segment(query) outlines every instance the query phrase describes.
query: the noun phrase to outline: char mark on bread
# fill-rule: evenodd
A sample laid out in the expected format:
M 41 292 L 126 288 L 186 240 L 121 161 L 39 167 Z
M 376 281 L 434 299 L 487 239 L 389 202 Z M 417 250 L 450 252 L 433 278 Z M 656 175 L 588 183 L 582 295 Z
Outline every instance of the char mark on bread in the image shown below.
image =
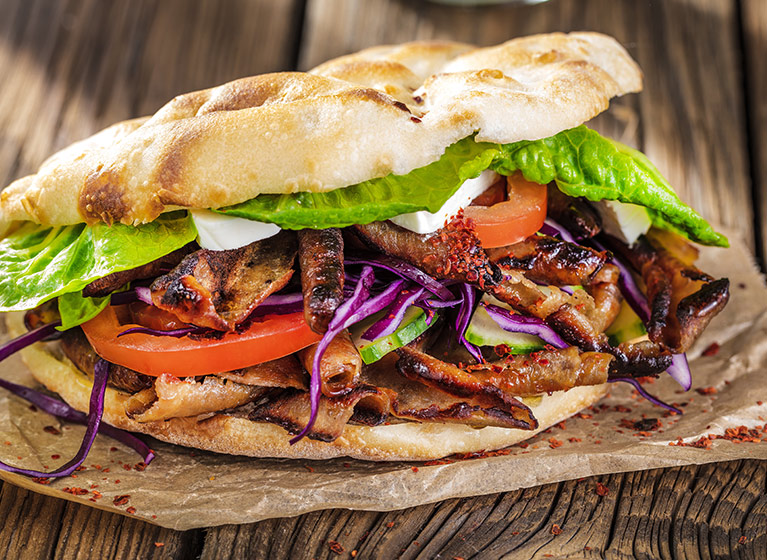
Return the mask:
M 441 279 L 450 279 L 469 283 L 485 287 L 496 286 L 502 279 L 502 274 L 498 266 L 489 260 L 477 237 L 455 220 L 434 234 L 424 235 L 412 232 L 387 221 L 353 226 L 355 232 L 365 245 L 375 250 L 404 260 Z
M 343 254 L 344 245 L 341 231 L 336 228 L 321 230 L 306 229 L 298 231 L 298 251 L 302 290 L 304 301 L 304 316 L 311 329 L 318 333 L 325 333 L 334 313 L 343 300 L 344 273 Z
M 283 288 L 291 278 L 297 250 L 295 233 L 284 231 L 274 237 L 253 243 L 237 249 L 221 251 L 199 250 L 189 255 L 172 271 L 154 281 L 151 286 L 151 295 L 154 305 L 175 315 L 184 322 L 221 331 L 233 331 L 269 295 Z

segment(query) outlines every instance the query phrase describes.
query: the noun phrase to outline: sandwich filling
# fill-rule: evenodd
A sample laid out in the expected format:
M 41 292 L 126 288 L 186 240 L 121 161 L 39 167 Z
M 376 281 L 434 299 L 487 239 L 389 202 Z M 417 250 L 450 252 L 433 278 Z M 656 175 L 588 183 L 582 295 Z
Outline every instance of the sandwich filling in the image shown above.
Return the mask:
M 476 142 L 471 136 L 448 148 L 441 160 L 402 176 L 391 175 L 330 192 L 262 195 L 238 205 L 201 212 L 174 211 L 139 227 L 106 224 L 48 227 L 25 222 L 0 242 L 0 309 L 26 311 L 29 328 L 61 320 L 63 353 L 82 371 L 92 375 L 106 361 L 109 385 L 130 395 L 125 413 L 137 423 L 224 413 L 281 426 L 296 439 L 336 440 L 348 423 L 445 422 L 535 430 L 539 425 L 529 406 L 542 394 L 669 373 L 689 389 L 689 374 L 683 354 L 728 300 L 728 280 L 713 278 L 693 266 L 698 252 L 690 242 L 725 246 L 727 241 L 679 199 L 644 155 L 581 126 L 541 140 L 502 145 Z M 216 225 L 237 217 L 230 236 Z

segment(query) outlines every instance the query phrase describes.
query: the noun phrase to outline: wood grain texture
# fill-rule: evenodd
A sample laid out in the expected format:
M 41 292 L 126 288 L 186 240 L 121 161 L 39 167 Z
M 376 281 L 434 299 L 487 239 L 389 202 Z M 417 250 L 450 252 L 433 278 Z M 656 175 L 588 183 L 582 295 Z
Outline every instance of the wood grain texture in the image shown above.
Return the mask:
M 745 57 L 743 88 L 747 102 L 748 117 L 746 121 L 753 186 L 753 200 L 756 218 L 756 250 L 763 271 L 767 269 L 767 65 L 764 58 L 767 53 L 767 9 L 763 0 L 741 0 L 740 18 L 743 50 Z
M 557 0 L 536 6 L 500 6 L 484 9 L 449 8 L 423 1 L 401 0 L 205 0 L 197 3 L 184 0 L 0 0 L 0 180 L 5 182 L 34 170 L 49 153 L 114 121 L 154 111 L 174 95 L 249 74 L 314 65 L 326 59 L 372 45 L 423 38 L 441 38 L 488 44 L 539 31 L 590 29 L 614 34 L 644 66 L 646 92 L 614 102 L 612 110 L 593 123 L 600 131 L 645 149 L 679 189 L 682 197 L 700 209 L 706 217 L 733 227 L 752 239 L 751 200 L 757 201 L 763 250 L 767 242 L 767 112 L 765 55 L 767 51 L 767 2 L 756 0 L 655 0 Z M 158 528 L 143 522 L 43 496 L 5 484 L 0 487 L 0 558 L 352 558 L 435 558 L 767 558 L 767 462 L 743 461 L 589 478 L 501 494 L 453 500 L 387 513 L 328 510 L 296 517 L 182 533 Z M 745 48 L 746 75 L 742 75 L 741 43 Z M 607 496 L 596 493 L 597 481 L 608 488 Z M 752 195 L 749 172 L 758 188 Z M 744 97 L 743 78 L 752 94 Z

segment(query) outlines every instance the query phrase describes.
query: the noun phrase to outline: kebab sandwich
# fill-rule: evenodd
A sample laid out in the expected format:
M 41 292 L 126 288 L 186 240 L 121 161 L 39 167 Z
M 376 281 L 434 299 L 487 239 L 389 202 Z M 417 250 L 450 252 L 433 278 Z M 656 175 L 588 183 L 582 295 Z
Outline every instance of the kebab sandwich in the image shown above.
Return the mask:
M 266 74 L 179 96 L 150 117 L 119 123 L 54 155 L 33 175 L 15 181 L 0 196 L 0 311 L 10 312 L 9 328 L 26 342 L 16 344 L 36 378 L 77 410 L 90 413 L 89 428 L 102 423 L 183 445 L 232 454 L 320 459 L 341 456 L 378 460 L 421 460 L 512 445 L 598 401 L 611 381 L 625 381 L 643 391 L 638 379 L 668 372 L 688 389 L 691 381 L 683 354 L 728 299 L 728 282 L 696 269 L 694 242 L 725 247 L 728 241 L 682 201 L 642 153 L 600 135 L 583 124 L 608 107 L 610 98 L 641 90 L 641 70 L 614 39 L 594 33 L 535 35 L 488 48 L 445 42 L 421 42 L 373 48 L 327 62 L 309 72 Z

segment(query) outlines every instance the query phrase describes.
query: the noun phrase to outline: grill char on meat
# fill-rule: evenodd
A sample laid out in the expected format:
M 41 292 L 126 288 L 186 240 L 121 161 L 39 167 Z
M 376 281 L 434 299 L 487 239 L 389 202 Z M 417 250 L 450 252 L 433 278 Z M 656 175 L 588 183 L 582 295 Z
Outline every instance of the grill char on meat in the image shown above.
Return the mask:
M 292 232 L 282 232 L 276 236 L 236 249 L 223 251 L 199 250 L 185 257 L 178 266 L 169 273 L 156 279 L 151 286 L 151 297 L 155 306 L 172 313 L 185 322 L 222 331 L 233 331 L 269 295 L 283 288 L 291 278 L 297 250 L 296 235 Z
M 441 279 L 450 279 L 488 287 L 498 284 L 502 278 L 501 270 L 489 260 L 478 239 L 472 232 L 452 223 L 435 234 L 427 235 L 416 234 L 387 221 L 353 226 L 355 232 L 365 245 L 380 252 L 402 259 Z
M 589 239 L 600 233 L 602 226 L 601 218 L 596 210 L 584 199 L 566 196 L 553 182 L 548 184 L 547 197 L 547 215 L 564 227 L 577 238 L 584 239 Z
M 302 290 L 304 301 L 304 315 L 307 323 L 314 332 L 325 333 L 337 307 L 343 302 L 344 271 L 343 260 L 343 238 L 339 229 L 332 228 L 323 230 L 315 230 L 307 229 L 298 231 L 298 251 Z

